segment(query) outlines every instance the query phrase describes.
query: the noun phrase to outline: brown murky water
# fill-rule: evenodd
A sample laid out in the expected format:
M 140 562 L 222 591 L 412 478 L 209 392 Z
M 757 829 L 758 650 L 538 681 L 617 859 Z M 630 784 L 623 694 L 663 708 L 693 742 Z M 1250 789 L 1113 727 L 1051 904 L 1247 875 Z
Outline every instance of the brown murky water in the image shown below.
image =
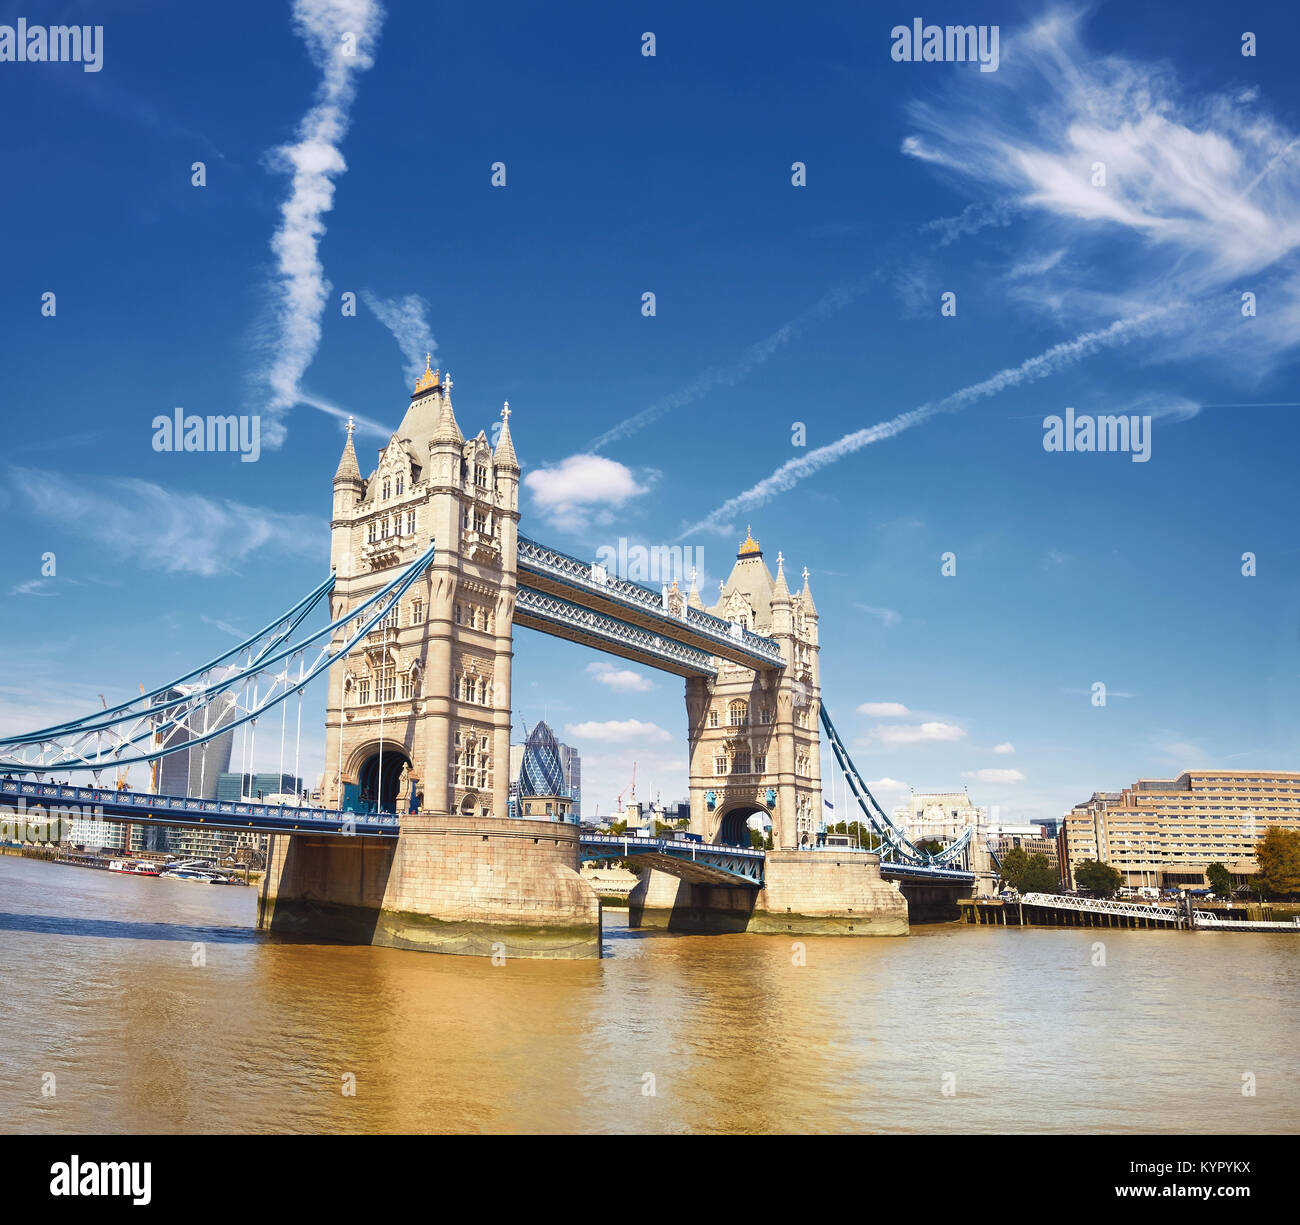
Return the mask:
M 281 943 L 254 931 L 255 890 L 140 879 L 0 856 L 0 1128 L 7 1132 L 572 1132 L 709 1131 L 1035 1132 L 1132 1131 L 1294 1132 L 1299 1127 L 1300 937 L 1115 931 L 934 928 L 900 940 L 808 939 L 806 966 L 794 966 L 790 941 L 780 937 L 663 935 L 627 931 L 624 912 L 606 911 L 606 957 L 602 962 L 506 964 L 368 948 Z M 1098 939 L 1105 942 L 1106 966 L 1091 964 Z M 1242 1095 L 1244 1073 L 1255 1076 L 1255 1097 Z M 346 1075 L 355 1076 L 355 1097 L 342 1093 Z

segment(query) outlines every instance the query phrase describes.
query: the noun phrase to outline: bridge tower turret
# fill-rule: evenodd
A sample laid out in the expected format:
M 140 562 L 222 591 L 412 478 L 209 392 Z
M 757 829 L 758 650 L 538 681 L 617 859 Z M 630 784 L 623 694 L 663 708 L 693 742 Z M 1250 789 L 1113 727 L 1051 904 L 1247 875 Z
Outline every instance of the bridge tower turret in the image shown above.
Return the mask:
M 692 677 L 686 687 L 690 749 L 691 828 L 709 841 L 748 845 L 748 818 L 763 814 L 770 819 L 775 850 L 812 846 L 821 812 L 818 715 L 820 697 L 815 611 L 809 619 L 810 594 L 792 595 L 784 574 L 784 556 L 779 556 L 776 578 L 767 569 L 760 546 L 750 533 L 739 549 L 735 565 L 710 613 L 779 642 L 786 665 L 783 670 L 756 670 L 718 658 L 716 678 Z
M 336 572 L 335 616 L 357 606 L 435 540 L 437 553 L 427 575 L 416 581 L 390 617 L 331 670 L 326 733 L 326 801 L 361 811 L 375 808 L 480 817 L 507 816 L 512 633 L 519 470 L 507 422 L 494 452 L 483 431 L 467 441 L 456 419 L 451 400 L 452 383 L 427 363 L 400 426 L 380 451 L 374 472 L 363 479 L 350 435 L 335 479 L 332 557 Z

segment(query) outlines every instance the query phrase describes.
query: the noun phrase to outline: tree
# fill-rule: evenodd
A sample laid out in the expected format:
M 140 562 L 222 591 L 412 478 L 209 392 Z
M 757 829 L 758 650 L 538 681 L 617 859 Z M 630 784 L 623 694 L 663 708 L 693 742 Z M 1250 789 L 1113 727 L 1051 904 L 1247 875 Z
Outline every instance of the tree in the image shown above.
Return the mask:
M 1021 889 L 1023 880 L 1029 868 L 1029 856 L 1023 848 L 1013 847 L 1002 856 L 1000 865 L 1001 869 L 1000 874 L 1005 883 L 1017 889 Z
M 1022 892 L 1033 893 L 1055 893 L 1060 887 L 1059 873 L 1050 863 L 1045 854 L 1039 852 L 1030 856 L 1022 883 L 1018 887 Z
M 1102 862 L 1091 860 L 1084 860 L 1076 867 L 1074 875 L 1076 883 L 1080 888 L 1101 897 L 1111 897 L 1117 892 L 1123 881 L 1121 873 L 1113 867 Z
M 1221 863 L 1213 863 L 1208 866 L 1205 874 L 1210 889 L 1219 896 L 1227 896 L 1232 892 L 1233 886 L 1232 877 L 1226 866 Z
M 1270 826 L 1255 848 L 1257 862 L 1259 883 L 1264 892 L 1272 896 L 1300 894 L 1300 830 L 1286 830 L 1276 826 Z

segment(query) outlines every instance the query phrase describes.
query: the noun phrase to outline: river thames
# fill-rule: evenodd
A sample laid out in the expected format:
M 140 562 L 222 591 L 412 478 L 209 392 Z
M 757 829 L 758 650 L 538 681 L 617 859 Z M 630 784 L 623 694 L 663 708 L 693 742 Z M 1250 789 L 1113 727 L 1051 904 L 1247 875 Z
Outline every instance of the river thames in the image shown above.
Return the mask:
M 626 929 L 626 911 L 606 910 L 605 958 L 598 962 L 491 962 L 373 948 L 290 943 L 254 931 L 256 890 L 127 877 L 0 856 L 0 1125 L 6 1133 L 291 1132 L 1294 1132 L 1300 1124 L 1296 1004 L 1300 997 L 1300 937 L 1080 929 L 918 928 L 906 939 L 807 938 L 804 966 L 785 937 L 652 935 Z

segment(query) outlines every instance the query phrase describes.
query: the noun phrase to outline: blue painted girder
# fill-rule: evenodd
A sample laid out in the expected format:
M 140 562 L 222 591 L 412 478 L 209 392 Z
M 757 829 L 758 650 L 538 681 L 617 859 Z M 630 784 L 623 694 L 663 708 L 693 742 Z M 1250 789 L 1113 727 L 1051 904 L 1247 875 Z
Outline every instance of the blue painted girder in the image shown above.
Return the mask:
M 762 850 L 693 842 L 684 840 L 629 837 L 617 835 L 582 835 L 580 842 L 581 860 L 592 862 L 636 858 L 650 866 L 693 883 L 742 886 L 757 889 L 763 886 L 765 856 Z

